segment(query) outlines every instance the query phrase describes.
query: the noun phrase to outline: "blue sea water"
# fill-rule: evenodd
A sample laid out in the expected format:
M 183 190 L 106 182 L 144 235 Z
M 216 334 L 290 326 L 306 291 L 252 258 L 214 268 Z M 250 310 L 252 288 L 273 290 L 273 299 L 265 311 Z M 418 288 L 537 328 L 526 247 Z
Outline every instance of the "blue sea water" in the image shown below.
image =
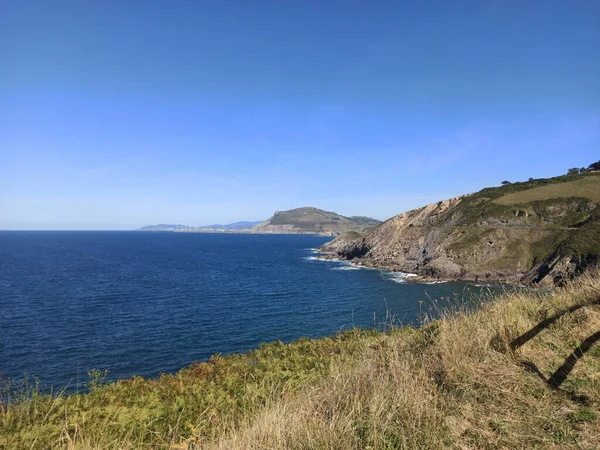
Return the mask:
M 162 372 L 173 372 L 195 361 L 207 360 L 212 354 L 244 352 L 272 340 L 292 341 L 303 336 L 319 337 L 356 326 L 367 327 L 377 326 L 392 315 L 404 323 L 415 322 L 422 307 L 419 302 L 464 293 L 467 285 L 460 283 L 422 284 L 405 282 L 400 275 L 369 269 L 358 269 L 341 262 L 327 262 L 316 259 L 314 248 L 326 242 L 328 238 L 304 235 L 271 235 L 117 232 L 6 231 L 0 234 L 0 377 L 21 377 L 25 373 L 38 378 L 44 387 L 74 391 L 88 380 L 87 372 L 92 369 L 107 369 L 111 380 L 137 375 L 155 376 Z

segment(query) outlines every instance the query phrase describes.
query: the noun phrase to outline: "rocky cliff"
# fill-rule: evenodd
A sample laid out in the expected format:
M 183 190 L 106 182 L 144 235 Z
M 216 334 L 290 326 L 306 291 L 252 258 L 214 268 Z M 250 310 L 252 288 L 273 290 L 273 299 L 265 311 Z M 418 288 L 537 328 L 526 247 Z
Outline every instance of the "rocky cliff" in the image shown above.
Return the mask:
M 503 281 L 530 284 L 555 285 L 573 277 L 589 266 L 597 263 L 600 253 L 600 173 L 535 180 L 496 188 L 487 188 L 477 193 L 442 201 L 395 216 L 360 236 L 343 235 L 322 247 L 323 251 L 369 266 L 413 273 L 430 278 L 482 281 Z

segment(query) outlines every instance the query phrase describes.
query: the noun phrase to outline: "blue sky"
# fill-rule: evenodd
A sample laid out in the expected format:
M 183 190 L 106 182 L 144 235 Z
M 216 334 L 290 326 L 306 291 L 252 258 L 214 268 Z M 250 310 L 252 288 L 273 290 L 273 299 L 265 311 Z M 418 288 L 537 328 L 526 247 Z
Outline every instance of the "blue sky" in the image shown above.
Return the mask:
M 309 205 L 349 215 L 368 215 L 382 220 L 408 209 L 510 180 L 552 176 L 600 160 L 600 3 L 596 1 L 365 1 L 178 1 L 26 2 L 0 1 L 0 229 L 129 229 L 155 223 L 205 224 L 267 219 L 274 211 Z

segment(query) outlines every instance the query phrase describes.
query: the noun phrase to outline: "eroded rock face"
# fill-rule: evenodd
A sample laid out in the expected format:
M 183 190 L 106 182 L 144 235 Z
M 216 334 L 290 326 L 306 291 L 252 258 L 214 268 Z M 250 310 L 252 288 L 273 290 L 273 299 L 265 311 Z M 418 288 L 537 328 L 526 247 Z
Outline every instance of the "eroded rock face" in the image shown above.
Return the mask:
M 541 263 L 535 266 L 521 278 L 521 282 L 528 284 L 535 284 L 548 287 L 555 286 L 563 286 L 566 282 L 575 278 L 588 268 L 599 264 L 599 257 L 562 256 L 554 255 Z
M 412 273 L 431 278 L 493 282 L 535 283 L 544 285 L 559 284 L 572 277 L 599 259 L 560 255 L 555 248 L 570 230 L 554 225 L 583 208 L 594 210 L 589 205 L 566 201 L 537 208 L 529 205 L 525 208 L 508 208 L 489 206 L 489 199 L 474 199 L 464 196 L 443 201 L 397 215 L 369 231 L 359 238 L 350 240 L 339 237 L 324 246 L 321 250 L 333 253 L 339 257 L 369 266 Z M 477 210 L 482 204 L 487 206 L 479 216 Z
M 364 238 L 362 238 L 348 245 L 343 246 L 339 249 L 338 254 L 344 258 L 350 260 L 363 257 L 369 253 L 371 249 Z

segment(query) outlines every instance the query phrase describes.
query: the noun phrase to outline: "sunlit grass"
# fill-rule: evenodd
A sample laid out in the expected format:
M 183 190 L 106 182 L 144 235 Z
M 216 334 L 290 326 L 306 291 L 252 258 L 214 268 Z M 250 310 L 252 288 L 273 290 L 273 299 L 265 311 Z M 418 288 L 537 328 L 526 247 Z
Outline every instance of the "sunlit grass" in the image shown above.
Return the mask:
M 525 204 L 535 201 L 540 201 L 557 198 L 583 197 L 600 204 L 600 174 L 591 174 L 587 176 L 581 176 L 578 180 L 559 183 L 551 184 L 511 193 L 502 196 L 494 200 L 494 203 L 505 205 Z

